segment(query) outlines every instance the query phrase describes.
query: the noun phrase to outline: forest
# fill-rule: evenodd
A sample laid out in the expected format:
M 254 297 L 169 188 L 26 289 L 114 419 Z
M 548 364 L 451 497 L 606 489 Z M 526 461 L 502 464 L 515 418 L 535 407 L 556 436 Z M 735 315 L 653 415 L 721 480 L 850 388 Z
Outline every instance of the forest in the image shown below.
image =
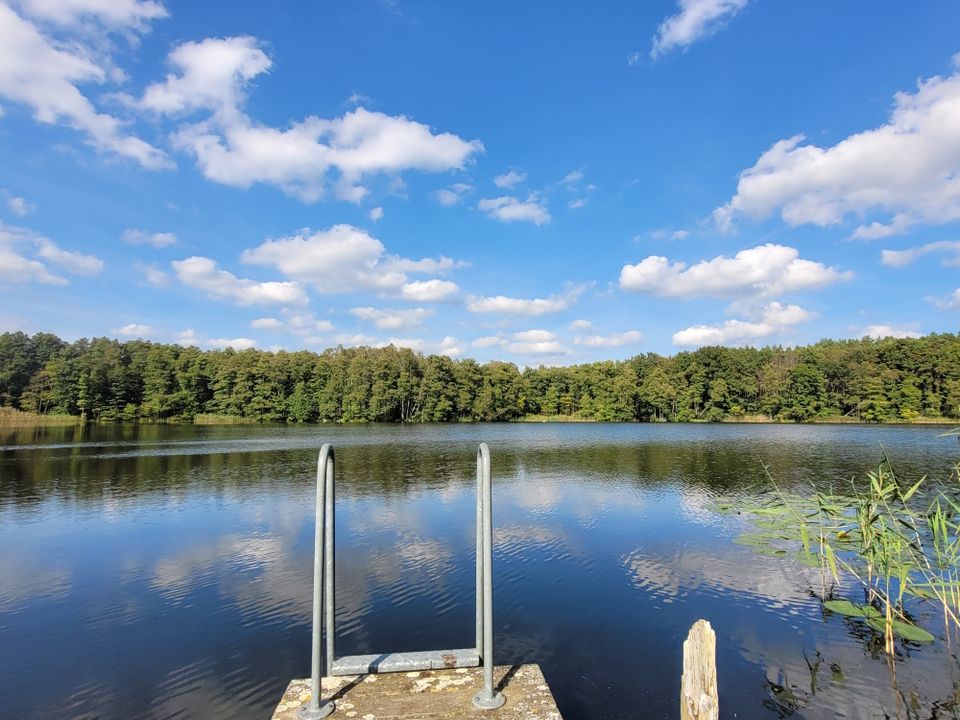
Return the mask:
M 914 339 L 825 340 L 811 346 L 750 348 L 707 347 L 670 356 L 647 353 L 625 360 L 552 367 L 521 368 L 500 360 L 483 364 L 389 346 L 327 349 L 321 353 L 217 350 L 136 340 L 124 342 L 106 338 L 83 339 L 68 343 L 51 334 L 0 333 L 0 406 L 46 415 L 71 415 L 92 422 L 189 422 L 211 417 L 273 423 L 338 422 L 464 422 L 562 418 L 609 422 L 763 420 L 798 422 L 842 419 L 867 422 L 909 421 L 960 417 L 960 334 L 934 334 Z

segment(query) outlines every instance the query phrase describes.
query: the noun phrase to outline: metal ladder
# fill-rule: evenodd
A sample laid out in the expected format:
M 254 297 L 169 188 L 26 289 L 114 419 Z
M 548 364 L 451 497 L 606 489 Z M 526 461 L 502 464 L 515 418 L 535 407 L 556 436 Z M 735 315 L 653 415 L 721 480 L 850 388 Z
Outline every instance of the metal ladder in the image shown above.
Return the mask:
M 492 491 L 490 453 L 486 443 L 480 443 L 477 452 L 476 642 L 475 648 L 447 650 L 346 656 L 337 658 L 335 654 L 334 523 L 335 477 L 335 453 L 331 444 L 323 445 L 318 456 L 316 502 L 316 527 L 315 531 L 311 671 L 311 699 L 298 710 L 301 720 L 320 720 L 335 711 L 334 701 L 321 702 L 321 679 L 325 665 L 330 676 L 337 676 L 483 666 L 484 686 L 473 698 L 473 703 L 478 709 L 491 710 L 501 707 L 505 701 L 504 695 L 493 688 L 492 529 L 491 497 Z M 325 658 L 321 652 L 322 636 L 325 640 Z

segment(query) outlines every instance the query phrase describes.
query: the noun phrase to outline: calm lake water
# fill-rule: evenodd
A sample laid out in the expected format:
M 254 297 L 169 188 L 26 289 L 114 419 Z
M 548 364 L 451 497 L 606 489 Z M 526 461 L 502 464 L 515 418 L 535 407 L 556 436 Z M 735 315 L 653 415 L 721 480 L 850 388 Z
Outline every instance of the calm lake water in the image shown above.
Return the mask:
M 938 437 L 945 428 L 832 426 L 511 424 L 471 426 L 265 427 L 137 427 L 0 429 L 0 717 L 20 718 L 268 718 L 290 678 L 308 676 L 315 455 L 324 441 L 338 449 L 337 582 L 338 652 L 345 654 L 471 646 L 474 636 L 474 477 L 476 444 L 490 443 L 494 478 L 496 662 L 539 662 L 566 720 L 677 717 L 682 640 L 696 618 L 709 618 L 717 632 L 721 709 L 724 718 L 957 717 L 960 666 L 941 637 L 933 646 L 908 648 L 896 661 L 896 686 L 867 629 L 837 616 L 825 618 L 800 569 L 788 560 L 756 555 L 731 541 L 744 529 L 741 518 L 712 510 L 718 495 L 751 498 L 764 486 L 761 460 L 784 486 L 849 479 L 878 464 L 884 447 L 902 475 L 946 475 L 960 456 L 957 439 Z M 943 626 L 928 618 L 927 627 L 940 636 Z

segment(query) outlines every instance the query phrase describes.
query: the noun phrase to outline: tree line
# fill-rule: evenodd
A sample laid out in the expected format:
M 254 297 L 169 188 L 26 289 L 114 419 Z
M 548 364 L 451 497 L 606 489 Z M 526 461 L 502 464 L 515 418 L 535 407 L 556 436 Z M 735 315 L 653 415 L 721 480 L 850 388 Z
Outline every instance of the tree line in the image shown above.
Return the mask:
M 825 340 L 806 347 L 727 348 L 707 347 L 670 356 L 648 353 L 621 361 L 605 361 L 561 367 L 521 368 L 500 360 L 483 364 L 389 346 L 327 349 L 322 353 L 214 350 L 137 340 L 125 342 L 107 338 L 82 339 L 69 343 L 47 332 L 31 336 L 18 332 L 0 334 L 0 405 L 41 414 L 67 414 L 93 421 L 188 422 L 206 414 L 268 422 L 397 422 L 510 421 L 528 416 L 569 417 L 600 421 L 712 421 L 757 418 L 798 422 L 841 417 L 869 422 L 960 417 L 960 334 L 934 334 L 914 339 Z

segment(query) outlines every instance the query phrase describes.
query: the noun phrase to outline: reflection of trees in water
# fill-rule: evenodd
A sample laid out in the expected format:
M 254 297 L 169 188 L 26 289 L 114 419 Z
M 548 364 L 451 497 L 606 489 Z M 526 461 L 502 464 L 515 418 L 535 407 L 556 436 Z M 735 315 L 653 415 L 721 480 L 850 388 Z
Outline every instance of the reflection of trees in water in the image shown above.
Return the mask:
M 315 474 L 315 453 L 325 430 L 305 432 L 283 428 L 228 428 L 133 425 L 92 428 L 82 426 L 9 429 L 0 431 L 5 450 L 0 451 L 0 502 L 26 506 L 47 499 L 100 502 L 156 493 L 180 496 L 192 493 L 211 494 L 249 491 L 306 493 Z M 644 489 L 672 485 L 706 488 L 713 492 L 748 492 L 765 484 L 759 462 L 767 463 L 785 486 L 814 482 L 825 484 L 856 473 L 864 466 L 842 439 L 811 444 L 751 440 L 749 431 L 705 442 L 679 441 L 603 441 L 570 442 L 559 436 L 547 444 L 521 427 L 510 441 L 494 445 L 494 474 L 496 483 L 526 482 L 543 477 L 599 486 L 622 485 Z M 457 437 L 444 444 L 443 434 L 386 430 L 378 437 L 376 428 L 330 428 L 338 449 L 338 492 L 341 497 L 398 496 L 445 487 L 458 487 L 473 482 L 475 441 Z M 900 461 L 903 470 L 911 470 L 910 457 Z

